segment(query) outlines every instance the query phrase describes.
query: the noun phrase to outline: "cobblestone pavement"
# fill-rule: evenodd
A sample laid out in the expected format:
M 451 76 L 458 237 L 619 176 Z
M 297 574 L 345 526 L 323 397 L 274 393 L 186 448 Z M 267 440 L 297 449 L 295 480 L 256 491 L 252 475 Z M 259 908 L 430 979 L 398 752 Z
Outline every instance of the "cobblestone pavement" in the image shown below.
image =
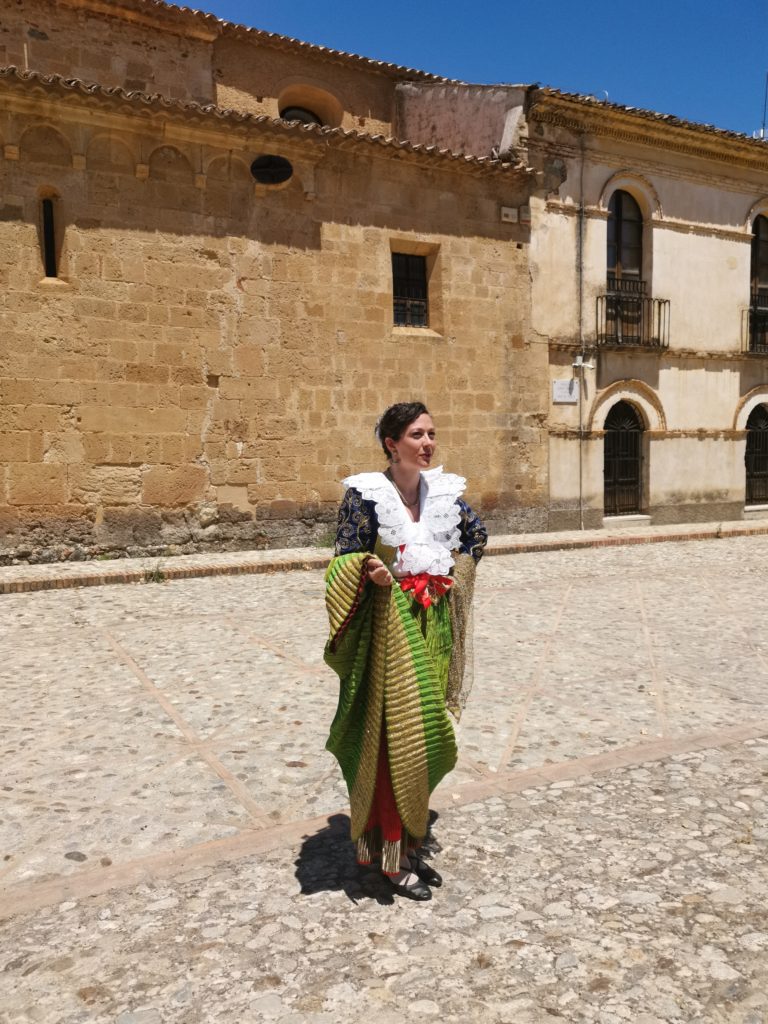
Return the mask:
M 225 577 L 2 596 L 0 672 L 0 1022 L 53 1024 L 347 1023 L 365 1016 L 383 1024 L 414 1016 L 460 1022 L 722 1022 L 768 1024 L 768 796 L 768 641 L 763 622 L 768 590 L 768 537 L 500 556 L 481 565 L 476 616 L 476 684 L 459 731 L 461 763 L 434 796 L 435 820 L 430 848 L 446 882 L 428 905 L 391 898 L 375 874 L 358 874 L 346 837 L 345 790 L 324 743 L 337 688 L 321 657 L 325 631 L 320 571 Z

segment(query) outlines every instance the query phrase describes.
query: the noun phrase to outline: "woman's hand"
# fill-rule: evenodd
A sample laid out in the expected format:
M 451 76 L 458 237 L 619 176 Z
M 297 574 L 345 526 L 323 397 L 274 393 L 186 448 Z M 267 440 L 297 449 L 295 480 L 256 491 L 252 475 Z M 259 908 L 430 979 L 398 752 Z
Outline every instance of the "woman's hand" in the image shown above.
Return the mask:
M 366 564 L 366 569 L 368 577 L 375 585 L 383 587 L 390 586 L 392 582 L 392 577 L 388 569 L 380 559 L 372 556 Z

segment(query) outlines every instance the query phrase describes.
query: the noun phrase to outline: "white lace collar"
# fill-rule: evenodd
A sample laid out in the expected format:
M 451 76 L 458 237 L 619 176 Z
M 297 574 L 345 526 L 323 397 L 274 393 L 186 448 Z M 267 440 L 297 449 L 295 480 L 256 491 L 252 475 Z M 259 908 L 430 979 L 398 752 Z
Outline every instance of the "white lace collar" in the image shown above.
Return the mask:
M 466 484 L 464 477 L 444 472 L 441 466 L 421 473 L 420 494 L 420 519 L 417 524 L 411 520 L 397 491 L 390 479 L 382 472 L 359 473 L 343 480 L 345 487 L 357 489 L 364 499 L 374 502 L 378 522 L 379 534 L 384 544 L 397 550 L 405 546 L 396 559 L 398 574 L 415 574 L 426 572 L 435 575 L 447 575 L 454 563 L 451 552 L 459 546 L 460 536 L 459 526 L 461 513 L 456 501 L 464 491 Z

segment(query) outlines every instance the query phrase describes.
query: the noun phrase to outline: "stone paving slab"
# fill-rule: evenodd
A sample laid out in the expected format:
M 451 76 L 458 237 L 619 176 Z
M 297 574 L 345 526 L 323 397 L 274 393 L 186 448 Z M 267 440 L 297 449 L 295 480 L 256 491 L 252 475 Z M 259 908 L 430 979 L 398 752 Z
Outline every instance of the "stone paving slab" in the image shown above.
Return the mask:
M 434 851 L 447 882 L 427 907 L 390 899 L 376 877 L 357 877 L 346 840 L 346 794 L 335 763 L 323 749 L 338 686 L 321 658 L 325 627 L 321 571 L 179 580 L 135 586 L 49 590 L 4 596 L 0 657 L 0 1022 L 42 1024 L 351 1021 L 371 1013 L 386 1023 L 409 1014 L 463 1021 L 730 1022 L 768 1024 L 765 896 L 768 723 L 768 644 L 761 614 L 768 597 L 768 537 L 745 535 L 724 543 L 587 547 L 487 559 L 480 567 L 476 616 L 476 684 L 459 730 L 460 764 L 434 795 Z
M 650 1024 L 691 1022 L 761 1024 L 768 1018 L 768 885 L 765 769 L 768 741 L 763 739 L 613 770 L 605 777 L 553 784 L 514 796 L 497 796 L 444 812 L 434 822 L 431 848 L 438 858 L 446 883 L 425 906 L 393 899 L 376 875 L 357 872 L 346 837 L 347 820 L 339 814 L 298 843 L 211 869 L 195 868 L 88 899 L 71 899 L 13 921 L 13 939 L 0 954 L 0 975 L 4 980 L 3 1023 L 198 1024 L 275 1021 L 284 1024 L 346 1024 L 368 1018 L 387 1024 L 413 1019 L 492 1024 L 542 1024 L 549 1021 Z

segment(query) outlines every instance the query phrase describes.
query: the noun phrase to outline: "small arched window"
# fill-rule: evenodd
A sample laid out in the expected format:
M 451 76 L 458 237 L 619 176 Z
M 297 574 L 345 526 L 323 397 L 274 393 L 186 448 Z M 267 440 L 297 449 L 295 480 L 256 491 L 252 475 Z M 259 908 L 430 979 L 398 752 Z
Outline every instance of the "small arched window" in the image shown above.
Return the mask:
M 40 232 L 41 248 L 45 277 L 55 279 L 58 275 L 58 259 L 56 229 L 56 200 L 50 196 L 40 199 Z
M 316 125 L 334 128 L 341 125 L 344 111 L 340 100 L 330 91 L 321 84 L 305 81 L 292 84 L 282 89 L 276 100 L 280 118 L 284 120 L 297 122 L 307 125 Z
M 643 221 L 641 210 L 635 199 L 626 191 L 616 190 L 610 198 L 607 237 L 607 272 L 609 287 L 615 282 L 635 282 L 640 285 L 643 258 L 642 247 Z
M 290 106 L 280 110 L 280 116 L 283 120 L 290 121 L 296 121 L 306 125 L 317 125 L 322 126 L 323 122 L 319 115 L 309 109 L 298 106 Z

